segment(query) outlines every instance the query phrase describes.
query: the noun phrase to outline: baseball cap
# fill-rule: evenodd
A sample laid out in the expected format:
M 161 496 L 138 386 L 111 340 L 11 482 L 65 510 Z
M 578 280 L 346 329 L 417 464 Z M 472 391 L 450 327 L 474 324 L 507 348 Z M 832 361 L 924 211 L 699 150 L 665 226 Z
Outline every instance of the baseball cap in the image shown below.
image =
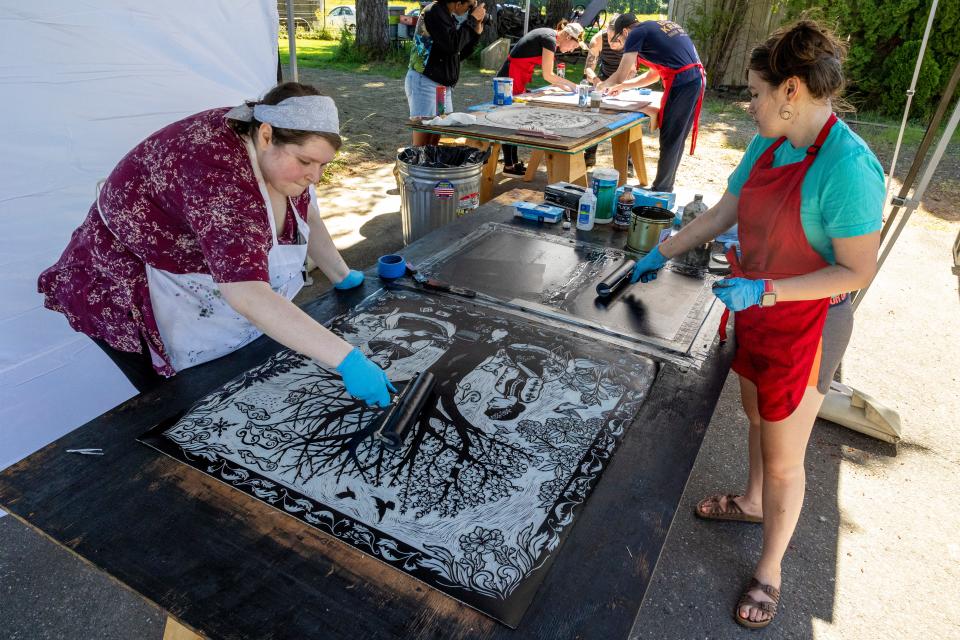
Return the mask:
M 631 13 L 624 13 L 619 16 L 614 23 L 613 30 L 615 34 L 620 34 L 625 29 L 639 22 L 635 14 Z
M 580 23 L 570 22 L 563 26 L 562 31 L 566 32 L 570 36 L 578 40 L 582 38 L 584 32 L 584 28 Z

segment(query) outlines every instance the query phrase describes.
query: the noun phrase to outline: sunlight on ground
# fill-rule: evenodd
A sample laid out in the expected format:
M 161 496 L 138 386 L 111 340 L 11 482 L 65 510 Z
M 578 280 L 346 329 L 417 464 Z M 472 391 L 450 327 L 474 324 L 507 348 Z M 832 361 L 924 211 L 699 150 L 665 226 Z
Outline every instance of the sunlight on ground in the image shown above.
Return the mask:
M 366 88 L 381 88 L 385 86 L 385 83 L 381 82 L 369 82 L 362 85 Z
M 392 164 L 385 164 L 356 176 L 340 176 L 333 183 L 318 186 L 317 193 L 323 219 L 338 249 L 342 251 L 364 240 L 361 230 L 362 226 L 379 215 L 400 212 L 400 196 L 386 193 L 397 189 Z

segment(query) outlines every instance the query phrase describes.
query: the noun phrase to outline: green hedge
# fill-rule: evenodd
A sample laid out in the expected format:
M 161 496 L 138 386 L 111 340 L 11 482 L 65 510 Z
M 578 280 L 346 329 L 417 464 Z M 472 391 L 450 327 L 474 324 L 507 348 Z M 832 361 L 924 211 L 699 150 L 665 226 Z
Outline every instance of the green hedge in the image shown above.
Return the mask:
M 843 37 L 849 36 L 849 54 L 846 67 L 848 82 L 847 98 L 860 109 L 895 116 L 902 113 L 906 91 L 909 87 L 932 2 L 928 0 L 818 0 L 791 3 L 792 14 L 797 15 L 804 9 L 817 8 L 837 26 L 838 33 Z M 911 115 L 920 118 L 929 117 L 935 109 L 944 87 L 960 55 L 960 0 L 940 0 L 912 102 Z

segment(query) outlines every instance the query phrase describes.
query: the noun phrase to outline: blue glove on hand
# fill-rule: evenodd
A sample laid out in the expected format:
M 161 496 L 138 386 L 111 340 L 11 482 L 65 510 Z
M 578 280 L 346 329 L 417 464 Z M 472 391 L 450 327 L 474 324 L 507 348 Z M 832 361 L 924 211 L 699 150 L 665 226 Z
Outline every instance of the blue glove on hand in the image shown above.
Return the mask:
M 659 245 L 654 248 L 636 264 L 631 275 L 630 282 L 632 284 L 639 281 L 646 283 L 651 281 L 657 278 L 657 272 L 666 264 L 667 260 L 660 251 Z
M 741 311 L 752 306 L 759 305 L 764 291 L 764 281 L 760 279 L 731 278 L 716 281 L 712 287 L 713 293 L 732 311 Z
M 365 356 L 358 348 L 353 348 L 336 369 L 342 378 L 347 392 L 352 396 L 365 402 L 369 406 L 387 407 L 391 403 L 389 391 L 397 392 L 383 370 Z
M 340 282 L 334 285 L 334 288 L 338 290 L 348 290 L 356 287 L 363 283 L 364 279 L 364 275 L 362 272 L 354 270 L 350 270 L 346 277 Z

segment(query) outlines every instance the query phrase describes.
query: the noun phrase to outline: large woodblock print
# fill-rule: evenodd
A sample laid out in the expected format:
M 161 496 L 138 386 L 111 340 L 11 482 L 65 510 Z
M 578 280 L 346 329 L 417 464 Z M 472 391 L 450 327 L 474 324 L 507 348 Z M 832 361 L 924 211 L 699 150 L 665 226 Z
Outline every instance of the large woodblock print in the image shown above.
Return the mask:
M 403 290 L 379 293 L 330 326 L 384 368 L 399 389 L 420 371 L 430 370 L 438 379 L 435 395 L 407 433 L 401 448 L 392 452 L 373 437 L 384 411 L 365 407 L 347 395 L 337 374 L 294 352 L 283 351 L 196 404 L 182 416 L 156 428 L 140 440 L 331 535 L 514 627 L 519 623 L 559 546 L 652 385 L 657 366 L 650 360 L 636 353 L 465 302 Z

